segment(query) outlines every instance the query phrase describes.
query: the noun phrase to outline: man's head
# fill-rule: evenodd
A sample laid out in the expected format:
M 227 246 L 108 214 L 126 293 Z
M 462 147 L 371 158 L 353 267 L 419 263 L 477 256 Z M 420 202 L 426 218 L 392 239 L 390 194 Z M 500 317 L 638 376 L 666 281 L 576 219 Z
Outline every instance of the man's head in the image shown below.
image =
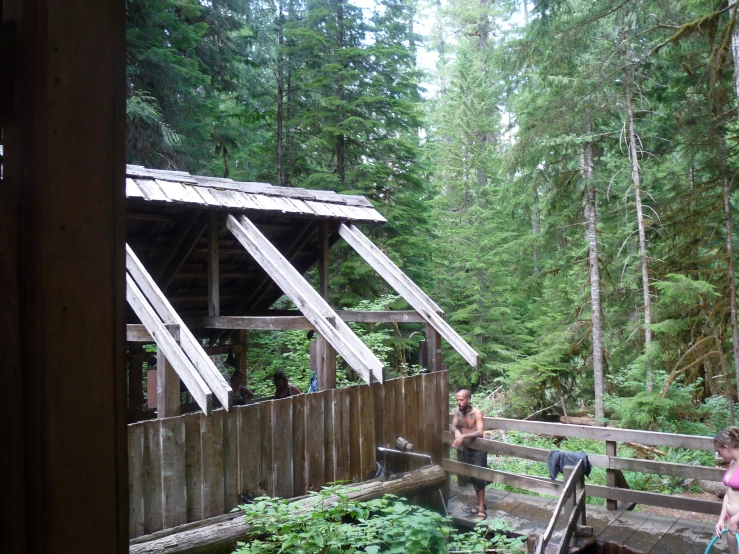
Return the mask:
M 466 389 L 462 389 L 456 393 L 456 398 L 458 405 L 459 411 L 466 412 L 471 406 L 471 395 L 470 391 Z
M 279 370 L 274 373 L 273 380 L 276 388 L 280 389 L 285 388 L 288 384 L 288 380 L 286 376 L 282 370 Z

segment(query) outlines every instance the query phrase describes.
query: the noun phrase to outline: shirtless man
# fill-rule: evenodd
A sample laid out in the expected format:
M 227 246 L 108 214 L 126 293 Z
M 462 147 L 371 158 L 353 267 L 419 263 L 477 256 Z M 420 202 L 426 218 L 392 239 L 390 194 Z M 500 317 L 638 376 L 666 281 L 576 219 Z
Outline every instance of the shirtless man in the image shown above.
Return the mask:
M 487 452 L 469 448 L 469 444 L 474 444 L 474 438 L 483 437 L 484 424 L 482 414 L 479 409 L 473 407 L 471 403 L 471 394 L 469 390 L 464 389 L 455 394 L 458 406 L 454 413 L 452 425 L 454 437 L 453 446 L 458 448 L 458 460 L 463 463 L 487 467 Z M 485 489 L 487 482 L 481 479 L 470 478 L 476 494 L 478 504 L 470 510 L 477 519 L 483 520 L 487 517 L 484 499 Z
M 272 378 L 275 385 L 275 397 L 279 399 L 301 394 L 299 388 L 294 385 L 290 384 L 287 377 L 282 370 L 277 370 Z

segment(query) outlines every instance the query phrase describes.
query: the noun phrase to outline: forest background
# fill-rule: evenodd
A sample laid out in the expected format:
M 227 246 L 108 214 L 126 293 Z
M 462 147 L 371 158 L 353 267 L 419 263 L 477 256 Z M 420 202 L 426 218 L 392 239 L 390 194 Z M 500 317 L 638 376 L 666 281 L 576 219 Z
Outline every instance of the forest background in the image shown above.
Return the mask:
M 580 410 L 628 427 L 708 433 L 732 421 L 739 369 L 732 220 L 737 184 L 737 114 L 739 35 L 736 4 L 719 1 L 673 0 L 382 0 L 362 8 L 347 0 L 127 0 L 127 158 L 130 163 L 279 185 L 332 190 L 367 196 L 390 223 L 365 230 L 445 311 L 447 320 L 482 354 L 482 364 L 474 369 L 445 347 L 451 387 L 470 387 L 487 402 L 488 415 L 526 417 L 539 410 Z M 269 393 L 269 372 L 283 368 L 304 391 L 309 379 L 308 338 L 299 332 L 249 334 L 249 386 Z M 334 306 L 353 309 L 402 308 L 402 303 L 352 252 L 338 245 L 332 250 L 331 297 Z M 397 375 L 415 372 L 421 328 L 374 325 L 354 328 Z M 434 53 L 435 68 L 423 72 L 417 58 Z M 340 371 L 340 383 L 352 382 L 352 372 Z M 416 33 L 420 21 L 429 32 Z

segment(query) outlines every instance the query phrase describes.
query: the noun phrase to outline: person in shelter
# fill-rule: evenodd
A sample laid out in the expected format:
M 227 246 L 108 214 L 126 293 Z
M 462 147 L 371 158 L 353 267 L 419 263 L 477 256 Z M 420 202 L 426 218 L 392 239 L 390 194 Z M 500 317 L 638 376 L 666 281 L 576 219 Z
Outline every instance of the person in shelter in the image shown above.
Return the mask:
M 727 526 L 730 533 L 727 533 L 729 549 L 732 554 L 738 554 L 738 548 L 735 534 L 739 528 L 739 427 L 729 427 L 718 432 L 714 438 L 714 448 L 722 459 L 730 464 L 723 478 L 723 483 L 727 488 L 724 498 L 720 515 L 715 527 L 718 537 Z
M 464 389 L 455 394 L 458 406 L 453 415 L 452 428 L 454 436 L 453 446 L 457 448 L 458 461 L 469 464 L 487 468 L 487 452 L 470 448 L 476 438 L 483 437 L 484 423 L 481 411 L 471 405 L 471 394 L 469 390 Z M 477 478 L 470 478 L 471 482 L 475 491 L 478 505 L 468 510 L 476 519 L 483 520 L 487 518 L 485 499 L 485 488 L 488 482 Z
M 242 404 L 254 398 L 254 394 L 249 388 L 245 386 L 245 377 L 244 373 L 238 370 L 235 370 L 231 378 L 230 382 L 233 393 L 233 404 Z
M 274 373 L 273 379 L 275 386 L 275 398 L 280 399 L 295 395 L 302 394 L 298 387 L 289 383 L 287 378 L 283 371 L 279 370 Z

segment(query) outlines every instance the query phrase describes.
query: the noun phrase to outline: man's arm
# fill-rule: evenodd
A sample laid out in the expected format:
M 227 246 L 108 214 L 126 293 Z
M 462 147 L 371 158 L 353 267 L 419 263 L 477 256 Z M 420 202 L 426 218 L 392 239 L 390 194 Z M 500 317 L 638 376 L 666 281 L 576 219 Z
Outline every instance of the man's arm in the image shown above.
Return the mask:
M 461 434 L 460 430 L 459 415 L 459 410 L 455 409 L 452 422 L 452 432 L 455 438 L 456 438 Z
M 297 386 L 290 384 L 289 387 L 290 393 L 291 395 L 295 395 L 302 394 L 300 390 Z
M 475 414 L 476 432 L 476 436 L 473 438 L 480 438 L 484 437 L 484 421 L 483 416 L 481 410 L 477 409 Z

